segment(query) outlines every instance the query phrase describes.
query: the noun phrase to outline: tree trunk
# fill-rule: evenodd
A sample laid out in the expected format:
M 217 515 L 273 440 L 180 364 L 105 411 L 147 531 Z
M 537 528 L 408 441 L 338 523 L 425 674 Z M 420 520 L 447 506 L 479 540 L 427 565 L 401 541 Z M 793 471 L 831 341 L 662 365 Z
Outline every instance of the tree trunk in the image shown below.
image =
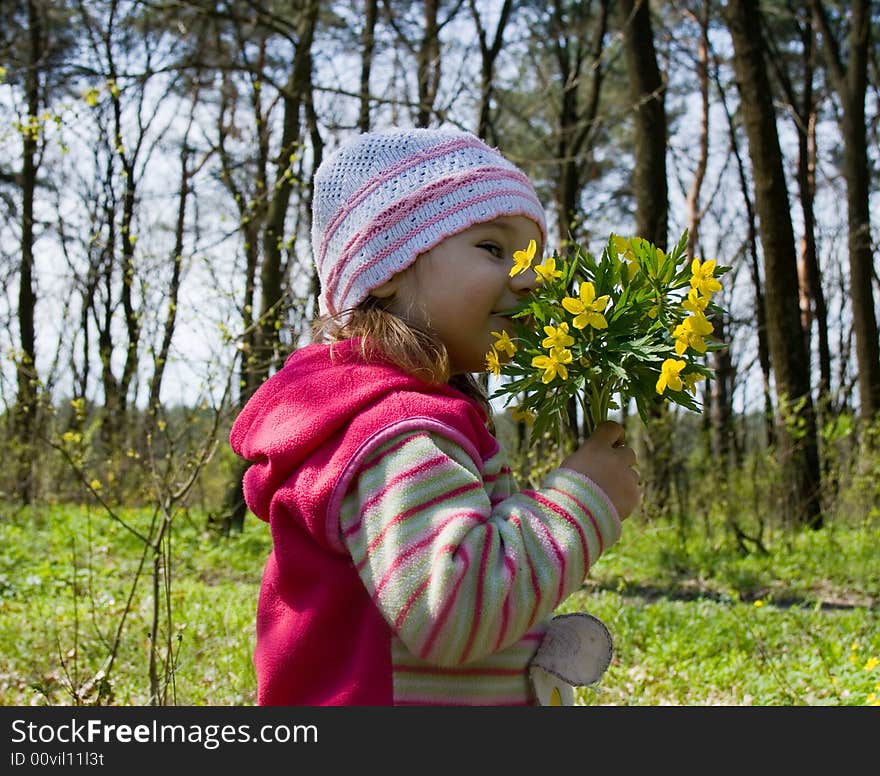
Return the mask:
M 633 177 L 633 186 L 636 202 L 636 233 L 665 251 L 667 244 L 668 196 L 666 162 L 667 128 L 665 105 L 666 86 L 657 63 L 652 30 L 650 3 L 646 0 L 621 0 L 621 10 L 626 17 L 624 25 L 624 48 L 630 85 L 630 95 L 635 108 L 635 140 L 636 162 Z
M 312 59 L 311 49 L 319 10 L 318 0 L 304 2 L 297 24 L 297 44 L 290 74 L 283 95 L 282 135 L 279 153 L 276 158 L 274 195 L 267 205 L 262 235 L 262 262 L 259 268 L 260 285 L 259 314 L 252 324 L 255 337 L 242 356 L 247 363 L 246 376 L 242 381 L 240 401 L 242 407 L 259 384 L 265 380 L 282 357 L 280 351 L 280 333 L 288 311 L 283 247 L 287 212 L 294 183 L 294 177 L 287 174 L 291 164 L 291 155 L 302 140 L 304 122 L 301 115 L 311 91 Z M 241 485 L 242 470 L 237 472 L 226 497 L 226 513 L 222 526 L 226 531 L 242 529 L 246 511 Z
M 564 245 L 573 239 L 578 241 L 582 217 L 580 199 L 587 177 L 590 143 L 595 134 L 599 103 L 604 76 L 602 58 L 609 17 L 609 0 L 599 2 L 599 13 L 593 27 L 594 33 L 591 47 L 588 52 L 581 43 L 582 33 L 589 17 L 590 7 L 580 7 L 567 13 L 561 0 L 555 0 L 551 12 L 551 25 L 548 37 L 554 41 L 554 51 L 562 90 L 559 109 L 558 139 L 555 151 L 559 164 L 555 197 L 557 206 L 559 243 Z M 591 73 L 589 92 L 584 100 L 582 74 L 585 69 Z
M 871 245 L 869 200 L 870 170 L 867 148 L 865 104 L 871 20 L 868 0 L 853 0 L 848 12 L 850 29 L 848 63 L 843 61 L 821 0 L 813 0 L 813 6 L 824 40 L 823 45 L 832 82 L 838 94 L 842 108 L 840 124 L 843 161 L 843 174 L 847 184 L 848 238 L 850 291 L 858 368 L 858 379 L 861 416 L 869 422 L 880 413 L 880 343 L 873 296 L 873 255 Z
M 793 115 L 798 139 L 798 163 L 796 176 L 804 226 L 800 245 L 798 271 L 803 330 L 808 354 L 812 351 L 812 325 L 816 324 L 818 349 L 819 379 L 817 390 L 819 410 L 828 404 L 831 381 L 831 361 L 828 336 L 827 311 L 816 244 L 815 185 L 817 107 L 815 103 L 813 84 L 814 74 L 814 29 L 808 15 L 803 25 L 796 21 L 802 46 L 803 83 L 800 97 L 785 66 L 786 59 L 772 40 L 768 40 L 774 50 L 771 59 Z
M 765 295 L 770 353 L 775 377 L 779 419 L 777 431 L 778 447 L 785 491 L 782 502 L 790 511 L 785 515 L 792 524 L 821 528 L 822 519 L 816 423 L 810 391 L 809 366 L 801 325 L 798 298 L 797 259 L 782 157 L 777 131 L 772 91 L 764 59 L 765 48 L 758 0 L 743 0 L 725 7 L 734 49 L 734 64 L 752 164 L 762 247 L 764 253 Z
M 176 327 L 177 315 L 177 308 L 182 276 L 183 258 L 187 203 L 189 198 L 191 173 L 189 166 L 191 151 L 188 147 L 188 129 L 183 141 L 180 159 L 180 184 L 175 231 L 175 244 L 171 258 L 172 271 L 168 289 L 166 313 L 161 341 L 158 352 L 154 355 L 154 370 L 149 385 L 149 394 L 146 417 L 148 433 L 153 433 L 160 407 L 161 390 L 169 353 Z
M 370 78 L 372 69 L 375 40 L 375 31 L 378 15 L 378 0 L 366 0 L 364 12 L 364 27 L 361 34 L 361 63 L 360 86 L 360 102 L 358 127 L 361 132 L 369 131 L 371 123 L 370 101 L 371 103 Z
M 44 44 L 42 20 L 37 4 L 32 0 L 27 2 L 28 36 L 28 66 L 25 78 L 25 86 L 28 120 L 21 131 L 22 145 L 21 193 L 22 199 L 21 254 L 19 271 L 18 316 L 20 351 L 16 359 L 17 394 L 14 414 L 15 434 L 19 451 L 15 486 L 16 494 L 23 503 L 31 503 L 34 497 L 33 464 L 34 435 L 38 396 L 36 367 L 35 314 L 37 301 L 33 278 L 34 264 L 34 207 L 39 165 L 38 140 L 40 132 L 38 123 L 41 105 L 40 72 Z
M 633 172 L 632 183 L 636 206 L 636 233 L 665 251 L 667 246 L 668 195 L 666 165 L 667 133 L 665 106 L 665 85 L 657 63 L 649 0 L 622 0 L 623 44 L 630 89 L 630 99 L 634 109 L 635 168 Z M 673 418 L 666 403 L 658 399 L 650 410 L 650 422 L 644 430 L 649 455 L 644 459 L 646 489 L 643 509 L 664 513 L 670 509 L 672 476 L 677 466 L 672 430 Z
M 424 0 L 424 19 L 425 23 L 421 45 L 418 50 L 417 65 L 418 95 L 417 126 L 422 127 L 429 127 L 434 114 L 434 106 L 440 79 L 440 71 L 441 55 L 440 51 L 438 13 L 439 9 L 439 0 Z
M 494 136 L 490 136 L 493 86 L 495 78 L 495 64 L 502 47 L 504 33 L 512 7 L 512 0 L 504 0 L 499 16 L 492 43 L 488 42 L 486 30 L 483 26 L 480 15 L 474 0 L 469 1 L 472 17 L 476 26 L 481 55 L 480 101 L 478 111 L 477 135 L 491 144 L 495 142 Z
M 756 328 L 758 359 L 762 375 L 762 393 L 764 405 L 763 419 L 764 423 L 765 441 L 768 446 L 775 443 L 775 433 L 771 383 L 771 369 L 767 331 L 766 310 L 758 253 L 756 218 L 743 158 L 740 151 L 735 122 L 727 104 L 725 89 L 716 72 L 714 80 L 726 118 L 731 150 L 736 162 L 737 176 L 746 212 L 747 236 L 742 251 L 745 255 L 755 291 L 754 313 Z

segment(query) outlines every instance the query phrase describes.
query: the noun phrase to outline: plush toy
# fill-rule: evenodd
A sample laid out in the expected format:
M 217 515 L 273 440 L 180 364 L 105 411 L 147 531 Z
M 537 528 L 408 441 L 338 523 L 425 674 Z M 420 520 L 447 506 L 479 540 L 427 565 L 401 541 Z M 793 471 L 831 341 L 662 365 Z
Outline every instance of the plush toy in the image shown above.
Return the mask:
M 557 615 L 551 622 L 539 648 L 530 664 L 530 679 L 540 706 L 570 706 L 574 704 L 574 687 L 596 684 L 610 664 L 613 652 L 610 633 L 603 623 L 594 616 L 583 613 Z

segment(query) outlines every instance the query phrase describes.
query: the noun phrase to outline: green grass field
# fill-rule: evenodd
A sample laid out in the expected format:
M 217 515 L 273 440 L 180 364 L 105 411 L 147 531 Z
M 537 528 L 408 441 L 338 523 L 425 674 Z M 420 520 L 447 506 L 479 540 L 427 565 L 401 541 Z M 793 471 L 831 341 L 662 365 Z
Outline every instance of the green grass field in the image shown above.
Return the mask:
M 560 611 L 588 611 L 604 621 L 614 636 L 616 657 L 598 687 L 579 690 L 578 702 L 593 705 L 880 705 L 880 530 L 876 519 L 857 526 L 828 525 L 823 531 L 764 536 L 769 554 L 739 554 L 720 528 L 708 535 L 703 525 L 683 533 L 680 525 L 634 517 L 625 523 L 622 540 L 599 561 L 583 589 L 565 603 Z M 2 510 L 0 518 L 0 704 L 9 705 L 95 703 L 141 706 L 150 702 L 150 633 L 154 595 L 149 554 L 139 576 L 141 541 L 97 508 L 53 506 L 29 511 Z M 242 534 L 223 539 L 204 529 L 204 514 L 176 515 L 170 542 L 162 557 L 170 558 L 169 585 L 159 584 L 159 667 L 165 702 L 186 705 L 250 705 L 255 700 L 255 679 L 251 661 L 257 591 L 269 541 L 268 527 L 249 516 Z M 151 514 L 131 511 L 123 516 L 133 528 L 147 530 Z M 170 647 L 172 656 L 165 672 L 162 660 Z

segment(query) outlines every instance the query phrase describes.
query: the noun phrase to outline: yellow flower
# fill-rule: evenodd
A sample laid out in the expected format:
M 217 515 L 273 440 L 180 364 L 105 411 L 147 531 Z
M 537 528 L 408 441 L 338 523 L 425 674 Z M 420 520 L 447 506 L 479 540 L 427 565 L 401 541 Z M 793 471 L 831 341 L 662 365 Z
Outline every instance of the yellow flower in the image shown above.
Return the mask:
M 96 88 L 90 88 L 82 93 L 83 98 L 89 107 L 94 107 L 97 105 L 100 94 L 100 91 Z
M 705 379 L 705 375 L 697 372 L 693 372 L 681 376 L 682 381 L 686 390 L 694 396 L 696 393 L 696 383 L 697 383 Z
M 515 251 L 513 255 L 514 262 L 514 266 L 510 271 L 509 276 L 513 277 L 521 272 L 528 270 L 530 268 L 535 255 L 537 246 L 535 240 L 530 240 L 526 250 Z
M 759 608 L 764 606 L 764 601 L 761 599 L 756 599 L 754 602 L 754 607 Z
M 498 340 L 494 344 L 494 350 L 500 353 L 505 353 L 510 359 L 516 353 L 517 349 L 515 344 L 511 341 L 507 332 L 506 331 L 498 332 L 494 331 L 490 333 Z
M 880 660 L 876 657 L 870 657 L 866 662 L 863 668 L 866 671 L 871 671 L 879 665 L 880 665 Z
M 497 351 L 492 347 L 486 355 L 486 364 L 488 371 L 499 377 L 501 370 L 501 366 Z
M 574 340 L 569 334 L 569 328 L 568 324 L 563 322 L 557 327 L 550 325 L 544 327 L 544 331 L 548 336 L 542 340 L 542 346 L 546 348 L 565 348 L 575 343 Z
M 576 329 L 583 329 L 588 325 L 598 329 L 606 329 L 608 325 L 603 313 L 609 299 L 609 295 L 604 295 L 598 298 L 595 297 L 595 288 L 592 282 L 582 282 L 579 289 L 579 300 L 568 296 L 562 300 L 562 305 L 566 311 L 575 316 L 573 324 Z
M 555 258 L 552 257 L 547 259 L 541 264 L 535 266 L 534 269 L 539 283 L 543 283 L 562 276 L 562 270 L 556 270 L 556 263 Z
M 523 422 L 529 425 L 533 424 L 535 419 L 534 413 L 518 406 L 511 409 L 511 415 L 512 419 L 519 422 Z
M 695 258 L 692 263 L 691 268 L 692 276 L 690 280 L 690 285 L 703 295 L 707 297 L 721 289 L 720 283 L 713 276 L 716 265 L 715 260 L 710 260 L 700 263 L 699 259 Z
M 568 376 L 568 372 L 565 365 L 572 362 L 572 356 L 571 351 L 561 348 L 552 348 L 548 355 L 537 356 L 532 359 L 531 366 L 544 370 L 542 378 L 542 382 L 546 384 L 551 382 L 557 375 L 563 380 L 567 380 Z
M 692 313 L 704 313 L 709 301 L 709 297 L 701 295 L 700 291 L 695 287 L 689 291 L 686 301 L 682 302 L 682 307 L 686 310 Z
M 621 254 L 626 259 L 634 258 L 629 239 L 617 234 L 613 234 L 611 238 L 611 242 L 613 249 L 620 258 Z
M 640 268 L 638 261 L 632 249 L 630 241 L 626 238 L 619 235 L 613 235 L 611 239 L 612 248 L 616 253 L 618 258 L 627 262 L 627 279 L 631 281 Z
M 686 361 L 669 358 L 662 363 L 661 372 L 655 387 L 658 394 L 663 394 L 667 387 L 674 391 L 681 391 L 683 386 L 682 380 L 680 376 L 681 371 L 686 365 Z
M 705 353 L 707 348 L 703 337 L 713 332 L 714 327 L 702 313 L 696 313 L 685 320 L 674 329 L 673 334 L 675 341 L 675 350 L 678 355 L 682 355 L 689 347 L 700 353 Z

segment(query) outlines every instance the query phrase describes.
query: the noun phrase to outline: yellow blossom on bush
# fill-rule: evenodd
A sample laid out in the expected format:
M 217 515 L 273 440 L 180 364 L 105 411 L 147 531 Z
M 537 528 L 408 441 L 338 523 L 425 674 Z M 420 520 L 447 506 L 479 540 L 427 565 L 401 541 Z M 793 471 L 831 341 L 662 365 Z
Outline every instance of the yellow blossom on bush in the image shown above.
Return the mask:
M 529 425 L 534 424 L 535 414 L 529 410 L 518 407 L 512 407 L 511 414 L 512 419 L 518 422 L 523 422 Z
M 695 313 L 685 320 L 674 329 L 673 334 L 675 341 L 675 352 L 681 356 L 689 347 L 700 353 L 705 353 L 707 348 L 704 337 L 712 333 L 714 328 L 703 313 Z
M 685 368 L 686 364 L 685 360 L 680 360 L 669 358 L 664 361 L 661 367 L 661 373 L 656 385 L 656 393 L 663 394 L 667 387 L 675 391 L 681 391 L 683 387 L 682 379 L 679 373 Z
M 542 346 L 546 348 L 566 348 L 574 344 L 574 338 L 569 335 L 569 327 L 567 323 L 563 322 L 556 326 L 549 325 L 544 327 L 544 331 L 547 336 L 541 342 Z
M 94 107 L 97 105 L 100 94 L 100 91 L 96 88 L 91 88 L 85 91 L 84 91 L 82 95 L 84 100 L 89 107 Z
M 536 252 L 537 246 L 535 240 L 531 240 L 525 250 L 515 251 L 513 255 L 514 262 L 514 266 L 510 271 L 509 276 L 513 277 L 522 272 L 530 268 Z
M 689 284 L 700 293 L 705 296 L 709 296 L 721 289 L 721 285 L 714 276 L 714 272 L 716 267 L 716 262 L 713 260 L 706 261 L 701 264 L 698 259 L 694 259 L 691 266 L 692 277 Z
M 546 260 L 541 264 L 535 266 L 534 269 L 539 283 L 543 283 L 561 277 L 562 273 L 561 271 L 556 269 L 556 263 L 555 259 L 551 257 Z
M 685 390 L 694 396 L 696 393 L 696 383 L 706 379 L 706 375 L 696 372 L 693 372 L 681 375 L 681 377 Z
M 493 346 L 486 355 L 486 363 L 488 371 L 497 376 L 501 374 L 501 365 L 498 354 L 498 353 Z
M 604 295 L 597 298 L 593 282 L 585 281 L 579 287 L 579 298 L 565 297 L 561 303 L 564 309 L 575 316 L 573 324 L 576 329 L 583 329 L 588 326 L 598 329 L 607 328 L 607 321 L 603 314 L 610 296 Z
M 686 300 L 682 302 L 683 309 L 695 314 L 700 313 L 704 313 L 710 300 L 710 296 L 703 296 L 697 288 L 692 288 L 689 292 Z
M 533 366 L 543 371 L 542 380 L 545 384 L 550 382 L 558 376 L 563 380 L 568 380 L 568 373 L 566 365 L 571 363 L 573 358 L 571 351 L 563 348 L 555 347 L 550 350 L 549 355 L 543 355 L 534 357 L 531 362 Z
M 563 253 L 556 252 L 535 269 L 542 282 L 509 313 L 516 327 L 510 338 L 517 351 L 499 366 L 501 383 L 491 398 L 508 397 L 517 407 L 516 418 L 527 412 L 534 416 L 533 434 L 553 433 L 561 440 L 574 400 L 581 409 L 587 433 L 606 417 L 617 401 L 635 401 L 640 416 L 648 423 L 658 396 L 696 412 L 701 408 L 696 399 L 696 383 L 714 375 L 704 361 L 707 353 L 726 346 L 710 338 L 714 328 L 710 318 L 726 313 L 711 297 L 722 287 L 718 278 L 730 269 L 712 262 L 688 261 L 686 232 L 668 253 L 641 238 L 611 235 L 599 258 L 575 242 L 566 243 Z M 535 248 L 531 243 L 525 251 L 516 251 L 511 276 L 531 267 Z
M 509 335 L 506 331 L 498 332 L 494 331 L 490 333 L 497 339 L 494 345 L 494 348 L 497 352 L 505 354 L 509 357 L 513 357 L 516 352 L 516 345 L 510 340 Z

